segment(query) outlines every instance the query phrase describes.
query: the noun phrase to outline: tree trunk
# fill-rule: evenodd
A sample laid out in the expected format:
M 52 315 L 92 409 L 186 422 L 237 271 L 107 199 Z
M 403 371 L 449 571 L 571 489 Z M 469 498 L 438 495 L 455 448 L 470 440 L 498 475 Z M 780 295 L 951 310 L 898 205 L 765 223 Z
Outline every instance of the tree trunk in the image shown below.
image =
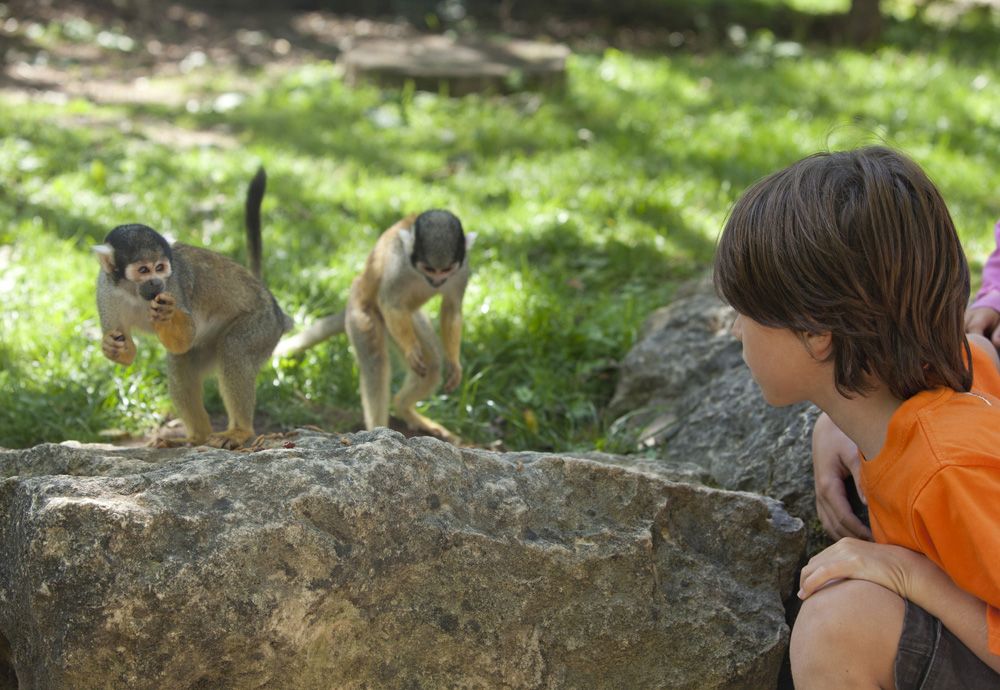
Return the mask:
M 846 19 L 845 34 L 846 40 L 852 44 L 860 46 L 877 42 L 881 37 L 883 26 L 883 18 L 880 11 L 879 0 L 852 0 L 850 9 Z

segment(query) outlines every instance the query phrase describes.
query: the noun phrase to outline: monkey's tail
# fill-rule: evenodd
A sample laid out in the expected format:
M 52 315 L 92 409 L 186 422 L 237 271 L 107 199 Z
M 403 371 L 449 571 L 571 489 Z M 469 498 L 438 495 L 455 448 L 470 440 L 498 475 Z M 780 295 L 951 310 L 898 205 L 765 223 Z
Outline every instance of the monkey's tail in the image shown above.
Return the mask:
M 262 279 L 261 259 L 262 255 L 261 224 L 261 217 L 260 210 L 266 187 L 266 176 L 265 169 L 261 166 L 248 186 L 245 205 L 245 220 L 247 240 L 248 263 L 251 271 L 256 278 Z
M 321 318 L 301 332 L 280 342 L 275 349 L 274 354 L 280 357 L 285 357 L 300 353 L 322 341 L 335 335 L 345 332 L 345 311 Z

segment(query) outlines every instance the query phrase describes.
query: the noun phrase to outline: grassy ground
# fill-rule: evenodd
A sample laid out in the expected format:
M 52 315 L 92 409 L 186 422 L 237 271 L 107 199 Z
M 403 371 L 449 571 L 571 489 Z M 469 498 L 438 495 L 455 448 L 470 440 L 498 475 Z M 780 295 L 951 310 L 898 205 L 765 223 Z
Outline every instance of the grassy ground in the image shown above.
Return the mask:
M 888 45 L 870 53 L 778 41 L 766 33 L 746 37 L 710 53 L 633 54 L 612 49 L 573 56 L 565 94 L 465 97 L 345 86 L 334 63 L 271 41 L 266 30 L 244 36 L 248 44 L 275 46 L 271 60 L 202 60 L 189 51 L 168 69 L 143 68 L 144 45 L 121 28 L 104 32 L 71 16 L 13 27 L 0 14 L 0 25 L 17 48 L 0 85 L 0 444 L 15 447 L 65 439 L 96 440 L 109 428 L 145 434 L 170 415 L 162 352 L 148 336 L 133 367 L 116 367 L 101 356 L 93 288 L 97 265 L 89 249 L 119 222 L 144 222 L 183 241 L 242 257 L 242 194 L 257 165 L 266 165 L 270 180 L 263 210 L 266 277 L 278 300 L 300 325 L 343 306 L 349 284 L 379 232 L 405 213 L 447 206 L 479 235 L 472 257 L 475 274 L 465 304 L 464 383 L 456 393 L 427 400 L 425 412 L 477 444 L 546 449 L 611 446 L 601 412 L 615 385 L 615 364 L 628 351 L 646 314 L 670 300 L 676 285 L 706 269 L 727 210 L 740 191 L 755 179 L 812 151 L 880 141 L 900 147 L 926 167 L 947 198 L 972 262 L 978 266 L 992 248 L 991 226 L 1000 212 L 1000 103 L 994 42 L 975 49 L 925 37 L 915 46 Z M 259 418 L 269 430 L 311 424 L 338 431 L 358 426 L 357 372 L 343 336 L 312 349 L 303 360 L 274 362 L 259 375 Z M 214 387 L 207 400 L 212 411 L 222 409 Z

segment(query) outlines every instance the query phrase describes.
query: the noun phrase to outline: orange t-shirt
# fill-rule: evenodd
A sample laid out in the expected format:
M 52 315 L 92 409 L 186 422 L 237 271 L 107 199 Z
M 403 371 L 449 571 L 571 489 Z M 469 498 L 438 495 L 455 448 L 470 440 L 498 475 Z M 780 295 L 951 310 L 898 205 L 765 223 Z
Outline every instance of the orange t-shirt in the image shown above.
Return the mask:
M 987 603 L 988 647 L 993 654 L 1000 654 L 1000 376 L 990 356 L 973 344 L 973 390 L 963 394 L 947 388 L 924 391 L 905 401 L 890 420 L 885 443 L 877 456 L 862 463 L 862 487 L 867 498 L 874 541 L 898 545 L 923 553 L 945 571 L 958 586 Z

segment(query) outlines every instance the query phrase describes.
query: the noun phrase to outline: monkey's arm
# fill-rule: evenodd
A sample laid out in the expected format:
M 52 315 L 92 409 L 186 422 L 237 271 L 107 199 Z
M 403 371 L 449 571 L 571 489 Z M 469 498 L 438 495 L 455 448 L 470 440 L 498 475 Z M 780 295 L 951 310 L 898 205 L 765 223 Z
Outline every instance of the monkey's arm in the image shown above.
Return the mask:
M 411 312 L 405 309 L 395 308 L 383 308 L 382 313 L 387 329 L 393 339 L 401 349 L 408 364 L 417 375 L 422 376 L 426 375 L 427 371 L 423 350 L 417 337 L 414 329 Z
M 109 276 L 109 268 L 99 272 L 97 283 L 97 307 L 103 335 L 101 345 L 103 355 L 113 362 L 127 366 L 133 362 L 136 356 L 136 347 L 129 330 L 135 325 L 124 306 L 121 296 Z
M 194 322 L 190 314 L 182 306 L 178 306 L 176 298 L 170 293 L 164 292 L 156 296 L 150 303 L 150 316 L 154 330 L 167 351 L 173 354 L 183 354 L 190 349 L 194 339 L 195 331 Z
M 441 302 L 440 319 L 441 336 L 448 370 L 444 386 L 446 391 L 453 391 L 462 380 L 462 369 L 460 361 L 460 353 L 462 326 L 461 300 L 444 295 Z

